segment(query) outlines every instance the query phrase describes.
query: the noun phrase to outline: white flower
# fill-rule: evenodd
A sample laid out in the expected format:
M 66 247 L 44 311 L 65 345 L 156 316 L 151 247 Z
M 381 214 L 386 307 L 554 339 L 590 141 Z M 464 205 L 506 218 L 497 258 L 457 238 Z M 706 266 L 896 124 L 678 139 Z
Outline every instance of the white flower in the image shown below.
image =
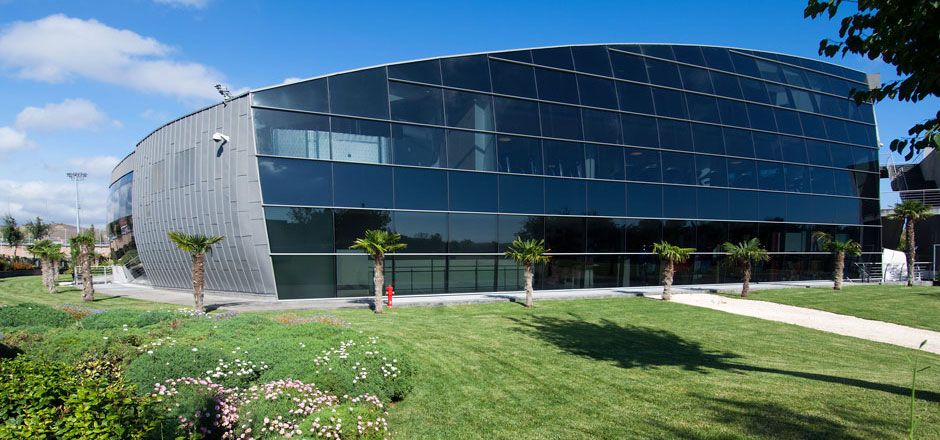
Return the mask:
M 197 352 L 198 350 L 198 349 L 194 347 L 193 349 L 192 347 L 192 351 L 194 352 Z
M 110 339 L 106 336 L 102 338 L 105 340 L 107 340 Z

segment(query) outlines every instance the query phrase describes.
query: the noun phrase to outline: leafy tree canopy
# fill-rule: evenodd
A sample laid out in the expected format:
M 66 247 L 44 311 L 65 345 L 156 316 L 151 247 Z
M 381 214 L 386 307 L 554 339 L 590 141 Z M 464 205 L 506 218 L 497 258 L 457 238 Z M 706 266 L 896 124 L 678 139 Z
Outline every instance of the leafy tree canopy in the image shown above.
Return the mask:
M 18 246 L 24 241 L 24 234 L 19 228 L 15 219 L 11 214 L 6 214 L 3 219 L 3 225 L 0 229 L 0 234 L 5 242 L 12 246 Z
M 933 0 L 860 0 L 847 2 L 856 7 L 852 14 L 842 18 L 839 34 L 841 40 L 822 39 L 818 53 L 830 57 L 852 53 L 864 56 L 872 60 L 879 59 L 895 67 L 899 79 L 887 82 L 872 90 L 853 90 L 851 96 L 858 103 L 869 101 L 879 102 L 887 98 L 913 102 L 921 101 L 931 96 L 940 97 L 940 45 L 938 41 L 938 29 L 940 25 L 940 2 Z M 918 151 L 935 145 L 940 147 L 940 110 L 936 116 L 911 127 L 908 132 L 909 137 L 891 140 L 890 148 L 909 159 Z M 837 14 L 844 0 L 809 0 L 803 16 L 814 19 L 825 14 L 831 21 Z

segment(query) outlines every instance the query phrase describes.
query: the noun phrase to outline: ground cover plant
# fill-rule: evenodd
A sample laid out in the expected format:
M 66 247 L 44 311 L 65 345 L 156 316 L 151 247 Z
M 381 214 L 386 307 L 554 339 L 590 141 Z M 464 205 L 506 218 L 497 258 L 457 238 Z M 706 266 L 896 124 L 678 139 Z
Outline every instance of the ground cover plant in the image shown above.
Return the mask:
M 9 305 L 25 303 L 35 303 L 53 306 L 71 304 L 93 309 L 122 308 L 155 309 L 173 306 L 138 300 L 130 298 L 96 294 L 93 301 L 87 303 L 82 300 L 81 289 L 69 286 L 60 286 L 58 294 L 48 294 L 41 284 L 41 276 L 0 278 L 0 305 Z M 67 278 L 71 281 L 71 275 Z

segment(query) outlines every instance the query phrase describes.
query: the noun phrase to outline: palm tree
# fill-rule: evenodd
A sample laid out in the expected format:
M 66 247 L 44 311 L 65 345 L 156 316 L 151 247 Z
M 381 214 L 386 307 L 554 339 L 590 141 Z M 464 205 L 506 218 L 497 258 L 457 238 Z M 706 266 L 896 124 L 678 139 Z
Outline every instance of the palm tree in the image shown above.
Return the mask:
M 39 240 L 41 241 L 36 241 L 26 246 L 26 251 L 40 260 L 41 272 L 41 278 L 43 286 L 49 287 L 49 281 L 50 261 L 48 255 L 53 244 L 50 240 Z
M 544 240 L 537 240 L 533 239 L 523 240 L 518 236 L 505 253 L 506 257 L 524 265 L 524 273 L 526 300 L 524 305 L 528 308 L 532 308 L 533 292 L 533 280 L 534 278 L 533 265 L 547 263 L 552 257 L 544 254 L 551 251 L 544 248 Z
M 408 245 L 399 242 L 401 238 L 401 234 L 390 234 L 389 232 L 379 229 L 374 230 L 365 230 L 365 238 L 357 238 L 349 249 L 360 249 L 373 258 L 374 270 L 374 288 L 375 294 L 374 309 L 375 313 L 382 313 L 383 309 L 382 296 L 382 291 L 384 284 L 384 267 L 385 255 L 404 248 Z
M 61 244 L 54 243 L 47 249 L 46 256 L 50 263 L 48 276 L 49 276 L 48 288 L 51 295 L 57 293 L 57 281 L 59 273 L 58 270 L 60 262 L 65 258 L 65 254 L 61 250 Z
M 892 219 L 900 219 L 904 221 L 906 247 L 905 248 L 907 259 L 907 286 L 913 286 L 913 281 L 915 250 L 915 237 L 914 226 L 915 222 L 925 219 L 934 215 L 930 212 L 930 208 L 922 202 L 914 200 L 910 200 L 895 204 L 894 213 L 887 216 Z
M 844 262 L 846 254 L 857 256 L 861 255 L 861 249 L 859 243 L 849 239 L 845 241 L 838 241 L 831 235 L 821 231 L 814 232 L 814 238 L 819 244 L 822 249 L 833 253 L 835 258 L 834 265 L 833 279 L 834 283 L 833 290 L 841 290 L 844 271 Z
M 73 266 L 73 271 L 81 265 L 81 271 L 83 292 L 82 295 L 83 301 L 90 302 L 94 300 L 94 295 L 93 278 L 91 270 L 92 266 L 92 255 L 94 251 L 95 240 L 94 225 L 85 232 L 77 234 L 70 239 L 71 252 L 73 256 L 73 260 L 77 260 Z
M 691 248 L 684 248 L 662 241 L 663 242 L 653 244 L 653 253 L 660 257 L 663 263 L 662 282 L 664 286 L 663 291 L 662 298 L 665 302 L 671 300 L 671 289 L 675 272 L 675 263 L 684 262 L 695 249 Z
M 743 285 L 741 295 L 743 297 L 749 296 L 750 289 L 749 285 L 751 276 L 752 262 L 767 261 L 771 258 L 767 251 L 761 247 L 760 240 L 754 237 L 749 240 L 743 241 L 736 245 L 730 242 L 726 242 L 722 245 L 727 255 L 736 263 L 742 265 L 742 277 Z
M 169 239 L 175 243 L 179 249 L 190 254 L 192 258 L 192 284 L 194 295 L 194 307 L 197 312 L 204 312 L 203 291 L 205 287 L 205 255 L 212 252 L 212 245 L 217 243 L 224 239 L 224 236 L 207 236 L 203 234 L 199 234 L 191 235 L 176 231 L 168 232 Z

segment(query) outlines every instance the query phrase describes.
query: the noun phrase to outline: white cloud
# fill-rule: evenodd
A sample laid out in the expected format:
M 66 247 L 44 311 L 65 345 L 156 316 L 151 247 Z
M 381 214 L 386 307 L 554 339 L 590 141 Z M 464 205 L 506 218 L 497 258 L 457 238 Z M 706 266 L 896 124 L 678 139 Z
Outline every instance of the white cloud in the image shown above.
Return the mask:
M 91 157 L 84 157 L 70 158 L 65 162 L 70 170 L 87 172 L 90 176 L 108 178 L 111 174 L 114 167 L 119 163 L 120 159 L 114 156 L 93 156 Z
M 292 77 L 288 77 L 283 80 L 281 84 L 288 84 L 297 82 L 302 81 L 302 78 Z
M 153 0 L 157 3 L 166 4 L 176 7 L 186 7 L 200 9 L 204 9 L 209 5 L 210 0 Z
M 48 221 L 73 224 L 75 219 L 75 185 L 63 177 L 64 182 L 29 181 L 23 182 L 8 180 L 0 180 L 0 194 L 4 194 L 0 200 L 0 208 L 6 208 L 16 218 L 23 221 L 39 216 Z M 82 225 L 94 223 L 98 229 L 103 227 L 106 219 L 107 187 L 99 183 L 91 181 L 84 181 L 80 187 Z
M 104 122 L 108 120 L 107 116 L 92 102 L 82 99 L 67 99 L 60 103 L 50 103 L 41 108 L 30 106 L 21 111 L 17 116 L 15 126 L 19 129 L 34 129 L 48 131 L 62 129 L 93 129 L 98 127 Z
M 169 119 L 169 113 L 165 111 L 157 111 L 152 109 L 148 109 L 140 114 L 140 117 L 144 119 L 159 122 L 167 122 Z
M 198 63 L 177 61 L 169 58 L 172 48 L 152 38 L 142 36 L 134 32 L 110 27 L 93 19 L 83 20 L 56 14 L 31 22 L 16 21 L 0 34 L 0 65 L 22 78 L 54 83 L 82 77 L 106 83 L 121 85 L 148 92 L 155 92 L 185 98 L 199 97 L 213 100 L 219 98 L 213 87 L 222 76 L 209 67 Z
M 0 128 L 0 153 L 11 150 L 31 148 L 35 146 L 35 145 L 27 136 L 25 132 L 10 127 L 4 126 Z

